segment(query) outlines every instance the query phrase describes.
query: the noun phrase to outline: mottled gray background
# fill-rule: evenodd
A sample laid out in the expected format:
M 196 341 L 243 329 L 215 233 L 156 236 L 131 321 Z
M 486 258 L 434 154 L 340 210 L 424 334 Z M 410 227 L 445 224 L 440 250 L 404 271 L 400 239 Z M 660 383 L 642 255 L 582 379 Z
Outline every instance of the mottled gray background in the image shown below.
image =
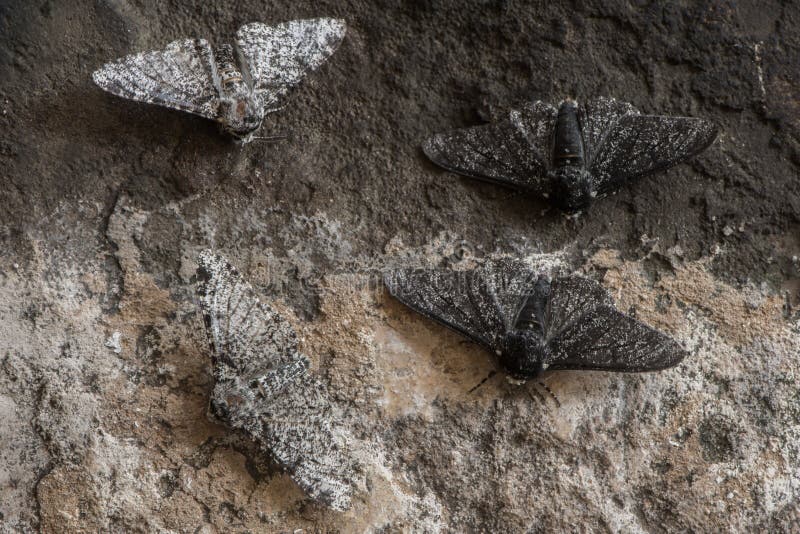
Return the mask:
M 211 2 L 2 0 L 0 9 L 0 531 L 73 531 L 268 532 L 298 528 L 341 530 L 582 530 L 639 531 L 799 528 L 800 462 L 797 305 L 800 286 L 800 4 L 786 1 L 658 2 L 452 2 Z M 425 264 L 458 262 L 461 242 L 476 254 L 559 252 L 567 265 L 603 281 L 621 305 L 679 338 L 694 352 L 677 369 L 644 377 L 562 372 L 551 383 L 563 406 L 540 402 L 498 379 L 471 396 L 465 392 L 492 367 L 487 356 L 346 275 L 357 265 L 379 267 L 395 256 Z M 310 354 L 359 429 L 384 455 L 369 492 L 344 516 L 315 506 L 247 442 L 204 419 L 210 381 L 206 343 L 193 298 L 196 252 L 207 245 L 222 251 L 297 323 Z M 722 127 L 718 141 L 695 161 L 628 187 L 578 219 L 566 218 L 537 199 L 442 172 L 424 159 L 418 145 L 430 132 L 484 122 L 524 99 L 583 99 L 604 95 L 630 101 L 644 112 L 693 115 L 715 120 Z M 316 16 L 344 17 L 350 30 L 338 53 L 294 93 L 285 108 L 265 121 L 264 133 L 289 133 L 289 142 L 238 146 L 221 136 L 211 121 L 111 97 L 92 85 L 90 72 L 108 60 L 192 35 L 226 43 L 241 24 Z

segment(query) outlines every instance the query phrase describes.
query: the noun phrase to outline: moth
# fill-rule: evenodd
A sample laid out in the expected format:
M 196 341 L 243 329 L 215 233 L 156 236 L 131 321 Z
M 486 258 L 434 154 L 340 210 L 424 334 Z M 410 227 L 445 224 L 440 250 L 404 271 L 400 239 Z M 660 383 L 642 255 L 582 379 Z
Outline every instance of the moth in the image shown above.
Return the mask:
M 205 39 L 185 39 L 172 42 L 162 50 L 130 55 L 109 63 L 93 73 L 93 80 L 102 89 L 121 97 L 189 112 L 218 122 L 223 131 L 244 142 L 250 141 L 261 126 L 266 115 L 277 110 L 283 98 L 307 73 L 316 69 L 333 54 L 343 39 L 346 31 L 344 20 L 321 18 L 292 21 L 273 26 L 255 22 L 240 27 L 236 34 L 234 45 L 224 44 L 213 49 Z
M 712 122 L 697 118 L 644 115 L 628 103 L 609 98 L 599 98 L 580 105 L 575 101 L 568 99 L 561 102 L 558 109 L 547 103 L 536 101 L 510 111 L 507 118 L 498 122 L 435 135 L 423 143 L 423 150 L 430 160 L 443 168 L 466 176 L 506 185 L 545 198 L 567 213 L 575 213 L 585 209 L 597 198 L 612 194 L 629 182 L 655 172 L 665 170 L 698 154 L 708 147 L 716 138 L 717 128 Z
M 200 253 L 198 272 L 200 303 L 211 346 L 215 384 L 209 405 L 210 415 L 231 427 L 245 432 L 286 469 L 298 485 L 314 499 L 340 511 L 349 508 L 360 464 L 353 453 L 353 438 L 336 413 L 325 385 L 309 373 L 310 360 L 299 351 L 296 334 L 290 324 L 274 309 L 259 300 L 254 288 L 222 257 L 207 250 Z
M 661 370 L 677 364 L 687 355 L 676 341 L 616 309 L 607 291 L 595 281 L 577 276 L 551 278 L 533 272 L 520 260 L 502 258 L 486 262 L 482 267 L 467 271 L 403 269 L 387 273 L 384 281 L 391 295 L 410 308 L 456 331 L 493 352 L 504 369 L 515 379 L 524 380 L 535 378 L 549 370 L 596 370 L 633 372 Z

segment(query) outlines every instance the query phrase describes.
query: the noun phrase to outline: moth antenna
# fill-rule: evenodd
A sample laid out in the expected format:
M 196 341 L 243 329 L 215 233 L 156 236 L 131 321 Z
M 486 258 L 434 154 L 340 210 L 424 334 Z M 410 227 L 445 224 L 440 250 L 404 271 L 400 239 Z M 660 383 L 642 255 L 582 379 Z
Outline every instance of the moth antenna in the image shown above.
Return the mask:
M 552 397 L 556 404 L 560 409 L 561 405 L 561 404 L 558 398 L 546 384 L 540 381 L 539 380 L 538 385 L 539 385 Z
M 484 384 L 486 382 L 498 373 L 497 372 L 496 370 L 493 370 L 475 386 L 468 391 L 468 394 L 471 394 Z
M 288 135 L 282 134 L 278 134 L 280 135 L 266 136 L 252 137 L 251 140 L 256 140 L 268 142 L 275 142 L 288 139 Z
M 283 104 L 283 105 L 275 107 L 265 108 L 265 115 L 268 114 L 276 112 L 284 109 L 289 104 Z

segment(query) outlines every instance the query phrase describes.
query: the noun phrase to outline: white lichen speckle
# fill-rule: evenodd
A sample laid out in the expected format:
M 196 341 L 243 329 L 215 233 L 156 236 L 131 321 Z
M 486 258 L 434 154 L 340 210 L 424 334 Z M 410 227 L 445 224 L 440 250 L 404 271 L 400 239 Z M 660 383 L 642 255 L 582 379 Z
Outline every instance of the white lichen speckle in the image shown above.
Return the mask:
M 121 353 L 122 349 L 121 340 L 122 336 L 119 331 L 115 331 L 110 337 L 105 340 L 105 346 L 113 350 L 113 352 L 117 354 Z

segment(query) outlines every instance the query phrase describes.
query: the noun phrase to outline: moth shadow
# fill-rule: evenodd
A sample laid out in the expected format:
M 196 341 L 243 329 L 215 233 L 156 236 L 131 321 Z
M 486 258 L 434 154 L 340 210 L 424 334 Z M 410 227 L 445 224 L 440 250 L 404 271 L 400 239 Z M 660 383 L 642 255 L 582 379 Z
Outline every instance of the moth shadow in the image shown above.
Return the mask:
M 75 139 L 81 139 L 88 142 L 108 143 L 118 139 L 128 142 L 137 141 L 143 144 L 154 141 L 161 143 L 190 134 L 199 138 L 207 137 L 212 140 L 224 139 L 213 121 L 177 110 L 117 97 L 88 84 L 62 89 L 57 100 L 42 98 L 40 102 L 32 101 L 38 117 L 43 118 L 48 130 Z
M 286 474 L 286 470 L 266 451 L 243 431 L 229 428 L 223 422 L 212 419 L 208 423 L 218 427 L 219 435 L 208 438 L 200 448 L 207 447 L 212 449 L 221 448 L 229 449 L 241 455 L 244 459 L 244 468 L 256 483 L 266 482 L 276 476 Z
M 164 182 L 180 196 L 197 192 L 228 178 L 232 174 L 231 169 L 239 167 L 240 159 L 245 152 L 242 147 L 221 132 L 214 121 L 175 110 L 124 99 L 105 93 L 98 88 L 74 87 L 59 94 L 59 99 L 44 98 L 30 103 L 38 118 L 36 129 L 42 128 L 39 145 L 55 147 L 102 167 L 104 171 L 127 177 L 136 177 L 139 181 Z

